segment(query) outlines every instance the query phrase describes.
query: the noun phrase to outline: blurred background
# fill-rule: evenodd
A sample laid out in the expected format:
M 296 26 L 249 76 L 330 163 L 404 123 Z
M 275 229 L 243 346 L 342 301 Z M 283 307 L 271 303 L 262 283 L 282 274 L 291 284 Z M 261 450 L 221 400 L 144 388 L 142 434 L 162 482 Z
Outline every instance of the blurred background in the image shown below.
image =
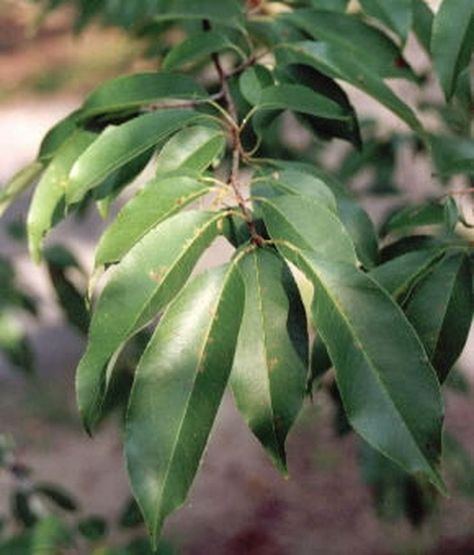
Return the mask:
M 470 390 L 474 377 L 474 343 L 471 339 L 447 399 L 447 425 L 453 437 L 465 447 L 448 478 L 453 495 L 426 509 L 427 500 L 414 492 L 380 494 L 376 486 L 364 484 L 358 464 L 362 452 L 352 433 L 348 435 L 329 391 L 318 393 L 307 402 L 288 444 L 290 476 L 286 481 L 275 471 L 235 411 L 231 398 L 225 400 L 203 465 L 186 506 L 168 522 L 164 535 L 176 552 L 189 554 L 334 555 L 437 554 L 441 555 L 474 553 L 474 467 L 468 454 L 474 455 L 474 395 Z M 25 198 L 9 208 L 0 225 L 0 348 L 0 435 L 13 439 L 15 464 L 28 466 L 37 480 L 58 483 L 77 497 L 83 515 L 102 515 L 109 523 L 111 544 L 136 533 L 131 528 L 117 525 L 130 496 L 123 464 L 117 417 L 107 422 L 93 441 L 80 428 L 74 402 L 74 370 L 85 343 L 80 323 L 69 322 L 57 299 L 69 284 L 78 290 L 85 286 L 84 270 L 90 272 L 95 239 L 106 224 L 93 209 L 56 229 L 48 244 L 66 246 L 76 259 L 54 249 L 47 264 L 37 268 L 30 263 L 22 229 L 29 200 Z M 56 121 L 74 109 L 94 86 L 113 76 L 154 67 L 144 56 L 145 44 L 118 30 L 92 25 L 79 34 L 72 33 L 73 13 L 63 8 L 41 22 L 32 2 L 0 0 L 0 185 L 35 157 L 41 138 Z M 350 90 L 352 100 L 365 119 L 364 132 L 369 148 L 361 156 L 340 143 L 321 149 L 318 155 L 325 165 L 351 184 L 376 222 L 402 197 L 419 201 L 438 188 L 430 166 L 405 137 L 404 125 L 360 93 Z M 8 512 L 15 480 L 8 472 L 0 472 L 0 516 Z M 290 124 L 288 135 L 293 148 L 308 149 L 308 137 Z M 421 73 L 427 63 L 418 48 L 408 45 L 408 58 Z M 396 84 L 399 93 L 413 104 L 421 101 L 411 84 Z M 441 98 L 436 82 L 427 82 L 423 102 L 435 103 Z M 408 508 L 408 518 L 398 518 Z

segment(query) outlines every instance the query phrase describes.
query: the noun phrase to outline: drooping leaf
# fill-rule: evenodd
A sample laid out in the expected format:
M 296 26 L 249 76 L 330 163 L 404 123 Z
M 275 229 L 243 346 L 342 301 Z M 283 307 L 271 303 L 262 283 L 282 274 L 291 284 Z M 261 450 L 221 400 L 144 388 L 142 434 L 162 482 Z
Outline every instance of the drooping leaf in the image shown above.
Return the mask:
M 378 29 L 353 16 L 324 10 L 302 9 L 283 16 L 287 20 L 303 30 L 313 38 L 326 44 L 348 59 L 357 59 L 360 65 L 364 66 L 368 72 L 382 78 L 391 77 L 399 77 L 416 80 L 415 74 L 403 58 L 399 47 L 385 34 Z M 387 0 L 391 3 L 400 2 L 404 0 Z
M 275 252 L 265 249 L 257 249 L 245 256 L 238 264 L 244 278 L 246 297 L 244 314 L 232 374 L 231 383 L 237 405 L 251 429 L 267 451 L 275 464 L 283 473 L 287 471 L 285 447 L 285 439 L 303 403 L 308 363 L 308 342 L 306 316 L 296 284 L 284 260 Z
M 311 394 L 314 388 L 322 378 L 332 367 L 332 362 L 327 351 L 327 349 L 319 334 L 316 334 L 311 351 L 310 370 L 307 386 L 307 393 Z
M 413 4 L 412 0 L 360 0 L 362 7 L 368 16 L 372 16 L 381 21 L 385 24 L 399 36 L 404 44 L 411 28 L 413 17 Z
M 200 173 L 207 169 L 223 150 L 225 145 L 225 137 L 222 130 L 213 127 L 205 126 L 192 126 L 182 130 L 174 135 L 164 146 L 157 157 L 156 164 L 156 168 L 157 174 L 163 174 L 180 171 L 184 172 L 189 171 L 194 171 Z
M 344 80 L 365 92 L 393 112 L 418 133 L 423 134 L 423 127 L 410 107 L 405 103 L 384 83 L 383 79 L 356 55 L 341 49 L 335 45 L 323 42 L 306 41 L 276 46 L 276 55 L 284 63 L 301 63 L 311 65 L 324 74 L 332 78 Z
M 118 112 L 124 112 L 137 109 L 161 101 L 182 99 L 195 100 L 207 98 L 206 90 L 190 77 L 185 75 L 165 72 L 150 72 L 122 76 L 106 82 L 90 94 L 86 99 L 81 109 L 80 119 L 83 120 L 103 114 L 109 115 Z
M 37 158 L 44 164 L 47 164 L 53 157 L 60 146 L 78 129 L 77 124 L 80 114 L 80 110 L 76 110 L 55 124 L 46 134 L 42 140 Z
M 96 139 L 97 135 L 88 131 L 78 130 L 73 133 L 57 150 L 35 190 L 28 213 L 27 223 L 29 250 L 34 261 L 39 262 L 41 258 L 42 241 L 47 232 L 59 221 L 65 216 L 65 197 L 68 186 L 68 178 L 71 168 L 79 157 Z
M 468 66 L 474 46 L 474 5 L 472 0 L 459 0 L 455 3 L 450 0 L 443 0 L 439 9 L 435 15 L 433 25 L 431 41 L 431 51 L 436 71 L 446 98 L 450 99 L 455 89 L 457 80 L 460 74 Z
M 266 227 L 272 239 L 279 241 L 288 241 L 303 249 L 312 250 L 334 260 L 344 261 L 355 265 L 357 260 L 354 248 L 350 238 L 342 224 L 335 214 L 309 197 L 299 197 L 292 195 L 283 195 L 272 199 L 260 199 L 259 204 L 262 211 Z
M 68 204 L 78 203 L 87 192 L 101 183 L 109 176 L 135 158 L 141 155 L 176 131 L 194 122 L 203 116 L 192 110 L 186 109 L 170 109 L 140 116 L 120 126 L 107 128 L 91 146 L 83 153 L 72 167 L 66 199 Z
M 336 371 L 337 381 L 347 416 L 352 426 L 367 442 L 411 473 L 424 475 L 440 489 L 445 490 L 438 468 L 441 449 L 441 429 L 443 417 L 443 406 L 438 380 L 420 341 L 401 310 L 376 282 L 350 264 L 325 260 L 319 254 L 298 250 L 288 244 L 278 246 L 314 283 L 316 289 L 313 310 L 314 322 L 325 344 Z
M 409 320 L 417 332 L 429 356 L 441 382 L 444 382 L 449 372 L 463 350 L 471 327 L 474 304 L 472 285 L 472 275 L 468 256 L 463 251 L 444 257 L 416 286 L 409 298 L 404 309 Z
M 95 266 L 97 267 L 119 261 L 145 234 L 158 224 L 171 216 L 192 202 L 210 191 L 209 185 L 193 178 L 175 176 L 177 177 L 158 177 L 152 180 L 130 201 L 123 207 L 110 227 L 105 231 L 100 240 L 96 251 Z
M 25 191 L 36 182 L 35 181 L 40 175 L 44 169 L 42 162 L 34 161 L 23 168 L 18 172 L 4 185 L 0 191 L 0 217 L 10 205 L 14 201 Z
M 193 280 L 178 296 L 163 316 L 140 362 L 131 395 L 126 424 L 126 459 L 133 490 L 155 544 L 160 533 L 164 519 L 184 502 L 195 475 L 204 450 L 231 371 L 244 304 L 244 285 L 235 264 L 211 270 Z
M 226 35 L 218 31 L 209 30 L 211 31 L 202 32 L 193 34 L 172 48 L 165 57 L 162 63 L 163 70 L 175 70 L 187 65 L 203 61 L 207 58 L 209 62 L 213 53 L 214 54 L 229 50 L 236 51 L 236 47 Z M 237 52 L 240 53 L 237 47 Z
M 125 341 L 153 318 L 174 296 L 186 282 L 200 256 L 218 234 L 224 215 L 219 213 L 193 211 L 179 214 L 162 222 L 133 247 L 114 270 L 99 299 L 92 318 L 87 348 L 77 370 L 76 387 L 79 407 L 85 428 L 91 430 L 99 417 L 115 360 Z

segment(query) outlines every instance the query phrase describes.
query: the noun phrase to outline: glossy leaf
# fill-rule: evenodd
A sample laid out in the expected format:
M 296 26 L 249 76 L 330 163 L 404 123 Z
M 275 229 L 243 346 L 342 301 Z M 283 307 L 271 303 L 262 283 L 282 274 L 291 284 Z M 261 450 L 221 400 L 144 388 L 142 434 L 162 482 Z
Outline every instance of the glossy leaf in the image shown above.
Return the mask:
M 165 144 L 157 158 L 156 162 L 157 174 L 165 174 L 169 172 L 180 172 L 192 171 L 200 173 L 208 168 L 222 152 L 225 146 L 225 137 L 221 129 L 205 126 L 192 126 L 182 130 L 177 133 Z
M 29 209 L 27 221 L 28 239 L 30 254 L 36 262 L 40 261 L 43 238 L 57 222 L 65 216 L 65 197 L 69 182 L 68 178 L 71 168 L 82 153 L 94 142 L 97 137 L 95 133 L 80 130 L 75 132 L 59 147 L 36 188 Z
M 4 185 L 0 191 L 0 217 L 10 205 L 13 202 L 25 191 L 34 184 L 35 180 L 40 176 L 44 169 L 43 163 L 36 161 L 27 165 L 18 172 Z
M 264 249 L 257 249 L 245 256 L 239 263 L 245 285 L 245 307 L 233 369 L 231 382 L 234 395 L 239 410 L 278 468 L 287 472 L 285 445 L 286 437 L 300 410 L 303 402 L 308 363 L 308 341 L 306 316 L 297 286 L 287 265 L 276 252 Z
M 413 0 L 360 0 L 362 7 L 367 14 L 380 20 L 392 30 L 405 42 L 408 34 L 411 28 L 413 16 Z
M 326 11 L 310 9 L 306 10 L 297 10 L 283 17 L 296 25 L 316 40 L 322 41 L 332 48 L 339 51 L 341 56 L 351 59 L 357 59 L 359 64 L 364 66 L 368 73 L 372 73 L 382 78 L 391 77 L 401 77 L 416 80 L 416 76 L 408 65 L 403 59 L 399 47 L 381 31 L 376 28 L 365 23 L 354 16 Z M 403 0 L 383 0 L 383 4 L 398 2 Z
M 284 63 L 305 63 L 313 66 L 318 70 L 332 78 L 344 80 L 365 92 L 397 115 L 418 133 L 424 133 L 422 126 L 411 108 L 401 100 L 384 82 L 380 76 L 361 60 L 364 60 L 351 52 L 342 51 L 338 46 L 321 42 L 305 41 L 283 45 L 277 48 L 276 52 L 281 58 Z
M 271 199 L 263 199 L 258 202 L 263 213 L 264 221 L 271 238 L 278 241 L 288 241 L 303 249 L 312 250 L 334 260 L 344 261 L 355 265 L 357 261 L 354 247 L 344 227 L 335 214 L 309 197 L 302 198 L 291 195 L 286 195 Z
M 472 287 L 472 275 L 468 256 L 464 252 L 449 255 L 442 259 L 418 284 L 412 293 L 405 307 L 405 311 L 408 318 L 417 332 L 438 374 L 440 381 L 444 381 L 452 367 L 463 351 L 470 330 L 474 308 L 474 301 Z
M 172 177 L 156 178 L 151 181 L 130 201 L 126 204 L 118 214 L 115 220 L 102 236 L 97 248 L 95 260 L 95 266 L 97 267 L 119 261 L 144 235 L 161 222 L 173 215 L 192 202 L 210 191 L 209 185 L 193 178 L 176 176 Z
M 219 53 L 228 50 L 235 50 L 236 48 L 226 35 L 220 32 L 211 30 L 211 31 L 196 33 L 192 35 L 172 48 L 165 57 L 162 64 L 163 69 L 168 70 L 175 70 L 189 64 L 200 62 L 206 60 L 210 61 L 212 54 Z
M 349 264 L 326 260 L 314 253 L 300 251 L 284 244 L 281 249 L 314 283 L 316 289 L 313 316 L 315 324 L 325 344 L 336 371 L 337 381 L 347 416 L 352 426 L 367 442 L 411 473 L 424 475 L 440 489 L 444 491 L 444 485 L 439 473 L 443 411 L 442 399 L 437 378 L 420 341 L 400 309 L 375 281 Z
M 460 73 L 468 66 L 474 45 L 474 5 L 472 0 L 459 0 L 455 3 L 450 0 L 444 0 L 434 18 L 431 41 L 431 51 L 436 71 L 446 98 L 450 99 L 455 89 L 456 83 Z
M 445 222 L 445 210 L 442 204 L 432 202 L 424 204 L 412 206 L 407 206 L 396 212 L 384 223 L 382 230 L 383 235 L 391 233 L 405 233 L 417 227 L 436 225 L 443 225 Z
M 76 386 L 79 407 L 85 428 L 90 431 L 100 416 L 101 408 L 107 389 L 116 356 L 125 341 L 156 316 L 180 290 L 187 280 L 200 256 L 218 234 L 222 213 L 203 212 L 184 212 L 166 220 L 151 231 L 131 250 L 114 270 L 99 299 L 92 318 L 86 352 L 81 360 L 77 371 Z
M 189 76 L 164 72 L 150 72 L 122 76 L 106 82 L 89 95 L 81 108 L 80 119 L 83 120 L 103 114 L 109 115 L 114 113 L 135 110 L 143 106 L 151 105 L 159 101 L 178 99 L 202 99 L 208 96 L 205 90 Z
M 231 371 L 244 304 L 244 285 L 235 264 L 211 270 L 193 280 L 178 296 L 163 316 L 139 364 L 128 408 L 125 440 L 127 465 L 133 489 L 155 544 L 166 517 L 184 502 L 195 475 L 204 450 Z
M 91 146 L 81 155 L 72 168 L 68 187 L 66 201 L 70 204 L 79 202 L 87 192 L 101 183 L 109 176 L 129 162 L 158 144 L 174 132 L 194 122 L 201 117 L 198 113 L 192 110 L 172 109 L 140 116 L 120 126 L 107 128 Z

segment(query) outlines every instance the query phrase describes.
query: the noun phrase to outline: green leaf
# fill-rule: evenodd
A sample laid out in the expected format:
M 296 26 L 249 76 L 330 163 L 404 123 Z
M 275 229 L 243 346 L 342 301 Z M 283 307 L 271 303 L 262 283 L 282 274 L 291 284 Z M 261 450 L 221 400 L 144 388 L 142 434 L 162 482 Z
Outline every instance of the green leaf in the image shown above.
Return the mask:
M 182 130 L 177 133 L 165 144 L 157 158 L 157 174 L 165 174 L 170 172 L 183 171 L 181 172 L 192 171 L 200 173 L 207 169 L 221 153 L 225 146 L 225 137 L 222 130 L 207 126 L 192 126 Z
M 78 129 L 77 124 L 80 114 L 80 110 L 76 110 L 61 120 L 50 129 L 44 137 L 41 143 L 38 155 L 38 160 L 44 163 L 49 162 L 61 145 Z
M 77 371 L 76 386 L 79 407 L 85 428 L 90 431 L 99 418 L 115 360 L 125 341 L 156 316 L 184 285 L 201 255 L 218 234 L 225 214 L 220 213 L 191 211 L 179 214 L 162 222 L 133 247 L 114 270 L 99 299 L 91 321 L 87 350 L 81 360 Z
M 462 252 L 445 256 L 416 286 L 404 308 L 407 317 L 417 332 L 438 374 L 440 381 L 444 382 L 450 370 L 463 351 L 471 326 L 474 304 L 471 269 L 468 255 Z
M 402 101 L 393 92 L 384 82 L 382 78 L 369 65 L 364 63 L 363 59 L 350 51 L 342 51 L 338 46 L 321 42 L 306 41 L 282 45 L 276 48 L 277 59 L 285 64 L 292 63 L 302 63 L 311 65 L 323 73 L 334 79 L 342 79 L 365 92 L 397 115 L 418 133 L 424 134 L 423 127 L 410 107 Z
M 284 195 L 270 199 L 261 198 L 258 202 L 263 214 L 265 224 L 272 239 L 279 241 L 289 241 L 300 248 L 317 252 L 331 259 L 343 261 L 356 265 L 357 260 L 354 248 L 350 238 L 342 224 L 335 214 L 322 205 L 308 197 L 299 197 L 292 195 Z
M 10 204 L 14 201 L 35 182 L 44 169 L 42 162 L 34 161 L 23 168 L 18 172 L 4 185 L 0 191 L 0 215 L 1 217 Z
M 315 385 L 317 386 L 322 378 L 333 366 L 328 354 L 327 349 L 319 334 L 316 334 L 311 351 L 310 372 L 307 384 L 307 393 L 311 394 Z
M 313 316 L 315 325 L 325 344 L 336 371 L 336 378 L 348 419 L 355 430 L 373 447 L 397 463 L 410 473 L 424 475 L 441 490 L 446 491 L 438 469 L 441 447 L 441 430 L 443 418 L 443 406 L 438 380 L 421 343 L 402 311 L 375 281 L 349 264 L 325 260 L 316 253 L 297 250 L 288 243 L 279 247 L 315 284 L 315 301 L 313 305 Z
M 294 169 L 279 171 L 275 171 L 268 175 L 268 179 L 263 179 L 263 176 L 259 177 L 252 184 L 252 195 L 257 197 L 262 196 L 268 197 L 292 194 L 311 198 L 336 214 L 337 210 L 336 199 L 330 188 L 320 179 L 308 173 Z
M 360 0 L 363 9 L 368 15 L 380 20 L 392 30 L 401 38 L 403 43 L 405 42 L 412 25 L 413 17 L 413 0 Z
M 79 157 L 94 141 L 98 137 L 95 133 L 81 130 L 77 130 L 59 147 L 36 188 L 29 209 L 27 220 L 28 239 L 30 254 L 34 261 L 39 262 L 41 258 L 41 251 L 43 239 L 53 226 L 65 216 L 65 196 L 69 184 L 68 179 L 71 168 Z
M 244 21 L 241 3 L 236 0 L 220 0 L 217 2 L 214 0 L 200 0 L 197 2 L 194 0 L 171 0 L 169 8 L 154 16 L 154 21 L 190 20 L 194 19 L 203 20 L 207 20 L 231 27 L 242 29 L 244 28 Z
M 270 87 L 274 84 L 274 79 L 271 71 L 264 66 L 259 64 L 257 64 L 246 69 L 241 75 L 239 81 L 239 85 L 242 95 L 247 101 L 252 106 L 258 105 L 261 101 L 261 96 L 263 89 Z
M 401 304 L 407 298 L 416 284 L 433 266 L 444 254 L 443 249 L 421 249 L 411 252 L 405 253 L 382 264 L 371 270 L 370 275 L 378 283 L 396 300 Z
M 101 183 L 109 176 L 129 162 L 141 155 L 176 131 L 205 116 L 192 110 L 182 109 L 171 109 L 140 116 L 120 126 L 107 128 L 91 146 L 81 155 L 72 168 L 66 198 L 68 205 L 81 201 L 87 192 Z
M 39 521 L 33 531 L 31 539 L 31 555 L 56 555 L 71 546 L 71 534 L 67 526 L 58 519 L 54 517 L 49 517 Z
M 82 519 L 78 524 L 78 529 L 81 535 L 90 542 L 97 542 L 104 539 L 107 534 L 108 528 L 107 521 L 106 523 L 105 519 L 99 516 L 90 516 Z
M 430 50 L 431 40 L 434 15 L 430 7 L 426 4 L 425 0 L 413 0 L 413 29 L 420 43 L 429 54 Z
M 246 298 L 245 307 L 232 374 L 231 383 L 237 405 L 251 429 L 267 451 L 275 464 L 282 472 L 287 472 L 285 445 L 286 437 L 300 411 L 304 397 L 308 363 L 308 341 L 306 315 L 295 281 L 287 265 L 276 252 L 265 249 L 256 249 L 240 260 L 239 267 L 244 278 Z
M 268 87 L 263 89 L 260 94 L 260 101 L 256 108 L 259 112 L 269 110 L 291 110 L 295 112 L 311 115 L 322 118 L 340 120 L 348 122 L 352 121 L 352 115 L 345 110 L 337 103 L 315 92 L 311 89 L 301 85 L 283 84 Z M 256 126 L 259 127 L 257 122 Z
M 474 175 L 474 139 L 456 137 L 440 136 L 430 135 L 430 144 L 435 165 L 441 177 L 445 177 L 458 174 L 463 174 Z
M 212 55 L 228 50 L 235 50 L 240 54 L 239 50 L 224 33 L 211 30 L 193 34 L 172 48 L 165 57 L 162 63 L 163 70 L 175 70 L 184 66 L 210 59 Z
M 138 366 L 128 409 L 125 440 L 127 465 L 134 492 L 155 545 L 166 517 L 184 502 L 195 475 L 204 450 L 231 371 L 244 304 L 244 285 L 235 264 L 211 270 L 193 280 L 178 296 L 163 316 Z
M 435 225 L 444 225 L 445 221 L 445 210 L 443 205 L 438 203 L 429 202 L 424 204 L 404 207 L 391 216 L 384 224 L 381 231 L 384 236 L 390 233 L 405 233 L 414 229 L 412 228 Z
M 474 5 L 472 0 L 459 0 L 455 3 L 450 0 L 444 0 L 434 18 L 431 42 L 431 51 L 436 71 L 446 98 L 448 101 L 454 92 L 457 80 L 461 72 L 468 66 L 474 45 Z
M 96 250 L 95 267 L 112 263 L 119 261 L 143 236 L 158 224 L 173 215 L 192 202 L 207 193 L 211 190 L 209 185 L 193 178 L 177 176 L 173 177 L 158 177 L 152 180 L 130 201 L 126 204 L 118 214 L 115 220 L 103 234 Z
M 354 59 L 370 73 L 382 78 L 391 77 L 399 77 L 414 80 L 418 80 L 413 71 L 404 60 L 398 46 L 382 32 L 376 28 L 365 23 L 354 16 L 321 10 L 297 10 L 290 14 L 286 14 L 282 17 L 305 31 L 308 35 L 340 53 L 340 57 L 344 57 L 349 60 Z M 403 0 L 388 0 L 391 3 Z
M 134 110 L 161 101 L 182 99 L 191 100 L 206 99 L 208 95 L 203 87 L 187 76 L 173 73 L 161 72 L 151 72 L 121 76 L 106 82 L 89 95 L 81 108 L 80 119 L 83 120 L 103 114 L 110 114 Z

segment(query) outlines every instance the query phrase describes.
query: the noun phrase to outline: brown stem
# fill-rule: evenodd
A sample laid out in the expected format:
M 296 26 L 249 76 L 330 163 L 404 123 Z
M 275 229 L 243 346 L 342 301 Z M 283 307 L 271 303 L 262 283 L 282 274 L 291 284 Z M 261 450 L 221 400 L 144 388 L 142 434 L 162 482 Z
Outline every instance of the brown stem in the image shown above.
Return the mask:
M 247 224 L 251 238 L 252 243 L 259 246 L 263 245 L 264 239 L 258 234 L 255 223 L 245 201 L 240 189 L 240 170 L 241 154 L 243 150 L 240 137 L 240 130 L 238 122 L 238 112 L 228 84 L 228 76 L 223 69 L 219 55 L 215 53 L 212 56 L 212 61 L 217 72 L 224 102 L 230 116 L 230 128 L 232 147 L 232 162 L 231 171 L 229 176 L 228 183 L 233 189 L 237 202 Z M 210 27 L 209 22 L 204 22 L 204 28 L 209 31 Z

